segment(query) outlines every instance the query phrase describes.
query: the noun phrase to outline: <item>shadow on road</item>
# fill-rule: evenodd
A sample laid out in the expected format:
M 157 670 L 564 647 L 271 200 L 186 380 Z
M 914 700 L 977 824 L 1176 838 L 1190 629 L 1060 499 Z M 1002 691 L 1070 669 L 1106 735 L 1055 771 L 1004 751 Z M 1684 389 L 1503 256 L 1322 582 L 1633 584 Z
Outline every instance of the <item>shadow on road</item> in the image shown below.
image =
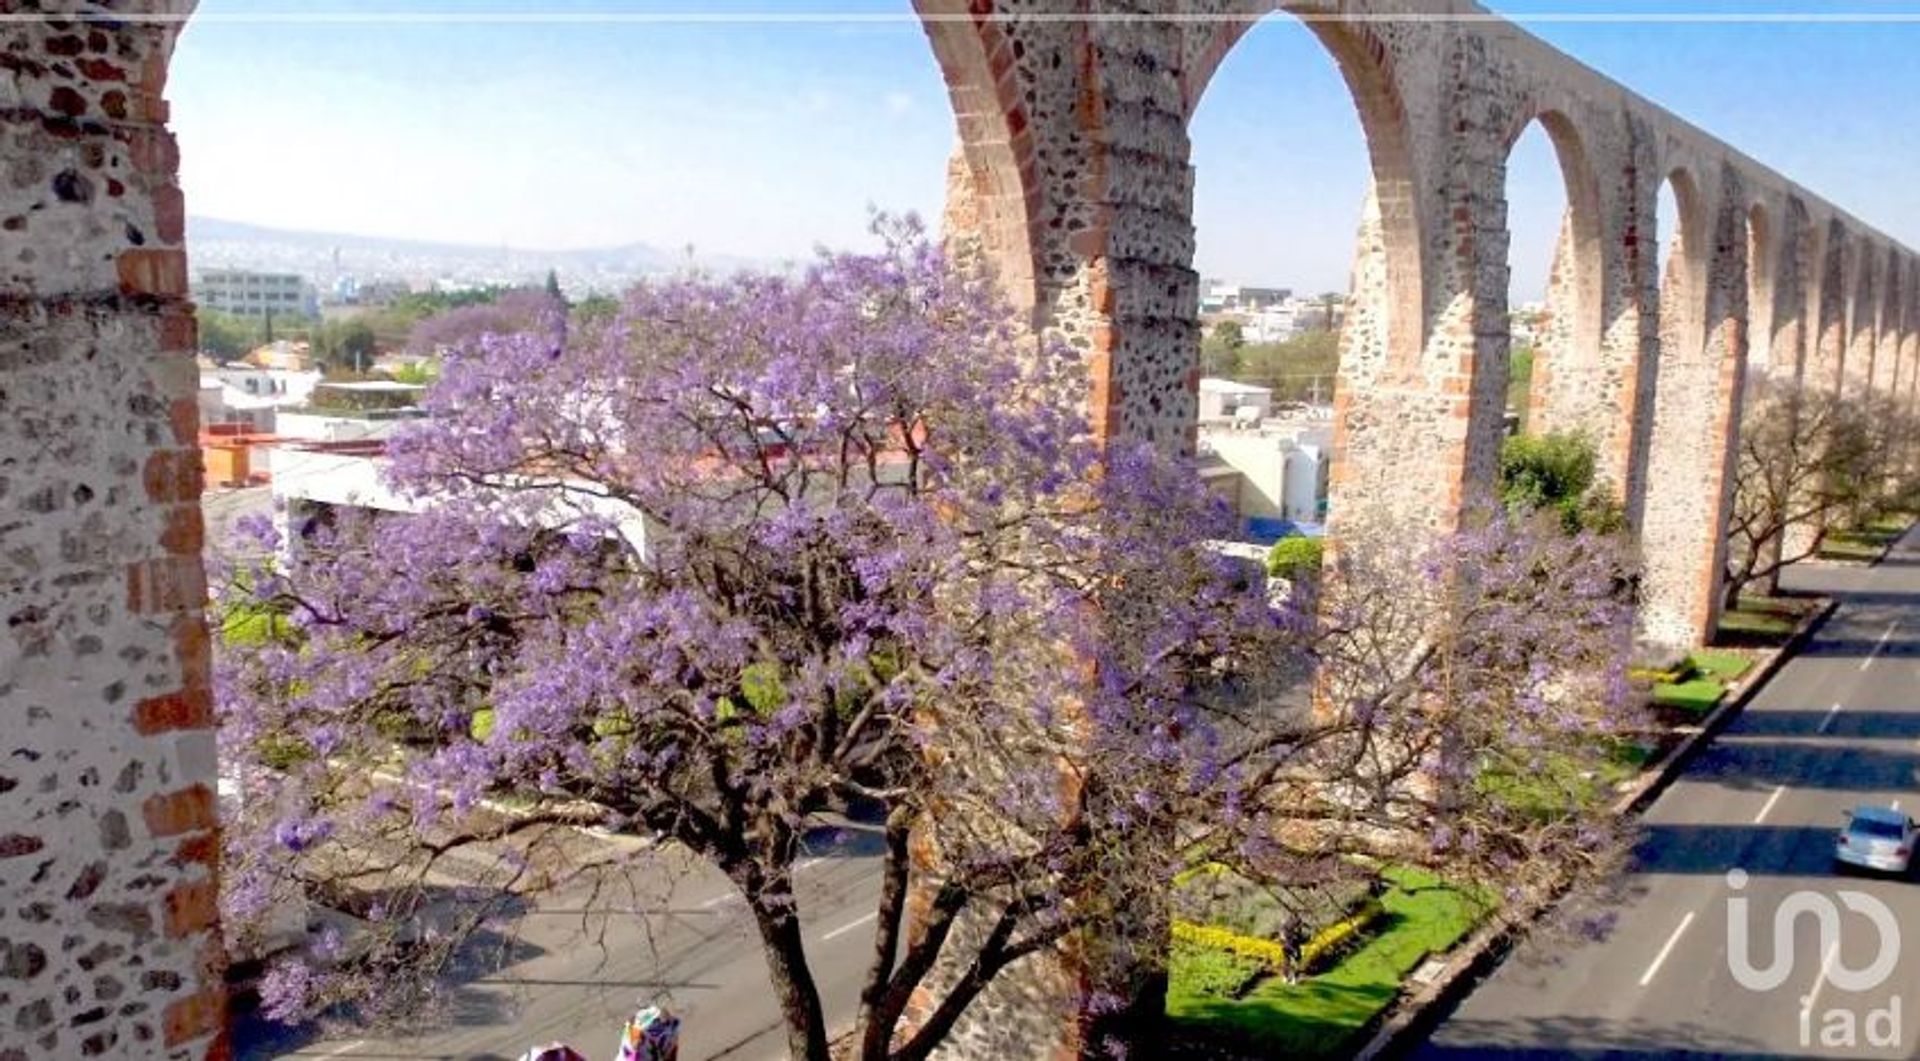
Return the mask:
M 1758 1041 L 1701 1024 L 1652 1023 L 1562 1016 L 1545 1018 L 1517 1018 L 1497 1020 L 1454 1019 L 1447 1023 L 1440 1039 L 1424 1043 L 1401 1055 L 1424 1059 L 1565 1059 L 1716 1058 L 1731 1061 L 1770 1061 L 1804 1055 L 1770 1049 Z M 1694 1049 L 1676 1044 L 1699 1044 Z
M 1825 704 L 1818 708 L 1748 711 L 1735 720 L 1724 732 L 1725 738 L 1778 737 L 1799 737 L 1821 739 L 1868 739 L 1894 741 L 1920 739 L 1920 715 L 1910 711 L 1862 709 L 1850 702 L 1844 711 L 1830 713 Z M 1920 698 L 1920 687 L 1904 694 L 1909 699 Z M 1822 725 L 1827 727 L 1826 732 L 1820 732 Z
M 1841 822 L 1838 818 L 1831 826 L 1721 825 L 1655 825 L 1646 827 L 1634 851 L 1635 872 L 1646 874 L 1723 874 L 1737 867 L 1756 877 L 1779 876 L 1836 876 L 1831 850 Z
M 1846 712 L 1836 715 L 1828 734 L 1818 734 L 1816 722 L 1791 735 L 1803 740 L 1780 739 L 1722 742 L 1700 753 L 1687 778 L 1688 782 L 1766 794 L 1781 785 L 1800 790 L 1871 793 L 1912 791 L 1920 786 L 1920 751 L 1861 744 L 1835 746 Z

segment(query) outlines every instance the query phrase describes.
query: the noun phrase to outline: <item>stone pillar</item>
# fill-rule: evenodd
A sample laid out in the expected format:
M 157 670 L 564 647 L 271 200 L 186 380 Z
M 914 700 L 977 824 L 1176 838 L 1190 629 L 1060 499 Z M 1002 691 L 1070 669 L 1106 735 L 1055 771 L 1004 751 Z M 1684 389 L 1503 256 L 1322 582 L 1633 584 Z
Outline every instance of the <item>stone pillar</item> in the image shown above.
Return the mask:
M 1895 387 L 1895 394 L 1908 411 L 1920 411 L 1920 263 L 1910 260 L 1908 269 L 1909 289 L 1903 299 L 1904 324 L 1899 347 L 1902 368 Z
M 1809 351 L 1808 368 L 1803 378 L 1807 389 L 1815 393 L 1837 395 L 1841 392 L 1841 369 L 1846 353 L 1847 261 L 1848 233 L 1838 220 L 1829 223 L 1824 241 L 1825 251 L 1820 269 L 1816 322 L 1817 332 Z
M 1901 316 L 1904 279 L 1899 254 L 1890 251 L 1887 257 L 1883 281 L 1874 324 L 1874 340 L 1875 358 L 1872 365 L 1870 384 L 1872 392 L 1878 397 L 1892 397 L 1899 372 L 1899 345 L 1901 337 Z
M 1803 202 L 1790 197 L 1785 204 L 1773 265 L 1770 306 L 1752 309 L 1753 319 L 1770 328 L 1772 335 L 1767 373 L 1774 385 L 1790 389 L 1796 417 L 1807 357 L 1812 264 L 1816 255 L 1815 233 L 1809 224 Z M 1784 555 L 1800 555 L 1811 542 L 1809 529 L 1796 525 L 1771 541 L 1762 563 L 1774 564 Z M 1778 590 L 1778 572 L 1766 580 L 1762 589 L 1770 594 Z M 1763 268 L 1765 263 L 1752 262 L 1750 268 Z
M 7 631 L 0 643 L 0 802 L 0 976 L 0 1058 L 181 1058 L 225 1057 L 223 980 L 216 916 L 216 774 L 204 605 L 194 323 L 187 297 L 182 202 L 163 89 L 176 25 L 125 21 L 100 3 L 48 5 L 97 15 L 0 24 L 9 105 L 0 115 L 0 493 L 17 518 L 0 532 L 0 581 L 6 585 Z
M 1647 650 L 1670 657 L 1710 638 L 1718 619 L 1733 482 L 1732 469 L 1744 383 L 1747 281 L 1745 213 L 1737 175 L 1728 167 L 1708 185 L 1691 189 L 1676 178 L 1683 230 L 1662 293 L 1661 353 L 1649 478 L 1658 488 L 1649 498 L 1642 534 L 1644 572 L 1639 634 Z M 1697 250 L 1684 244 L 1696 232 L 1708 243 Z
M 1873 374 L 1877 333 L 1877 293 L 1879 254 L 1870 242 L 1862 241 L 1856 245 L 1855 266 L 1855 282 L 1847 292 L 1848 303 L 1846 312 L 1848 340 L 1841 366 L 1841 393 L 1847 397 L 1858 397 L 1868 392 Z
M 949 172 L 948 238 L 983 247 L 1013 301 L 1030 308 L 1034 329 L 1085 358 L 1092 429 L 1105 441 L 1145 441 L 1175 455 L 1192 452 L 1198 372 L 1198 282 L 1192 268 L 1191 175 L 1182 80 L 1183 28 L 1179 22 L 1030 19 L 1027 3 L 916 0 L 958 114 L 961 152 Z M 1073 1057 L 1098 1055 L 1100 1029 L 1109 1018 L 1087 1007 L 1100 994 L 1164 1004 L 1140 970 L 1113 962 L 1098 940 L 1087 946 L 1032 956 L 998 977 L 956 1026 L 942 1057 Z M 1110 928 L 1114 940 L 1165 931 L 1164 921 L 1151 915 L 1152 897 L 1132 897 L 1142 916 Z M 978 926 L 962 924 L 954 938 L 964 945 Z

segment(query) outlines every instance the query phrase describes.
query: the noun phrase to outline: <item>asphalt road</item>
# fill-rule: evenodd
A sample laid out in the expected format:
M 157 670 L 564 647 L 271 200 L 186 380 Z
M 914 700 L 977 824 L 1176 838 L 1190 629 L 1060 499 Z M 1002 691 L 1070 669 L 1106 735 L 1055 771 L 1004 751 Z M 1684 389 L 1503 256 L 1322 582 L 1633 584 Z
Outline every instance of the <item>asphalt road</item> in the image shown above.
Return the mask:
M 659 1002 L 683 1019 L 682 1061 L 767 1061 L 786 1056 L 778 1009 L 766 974 L 758 935 L 737 894 L 723 877 L 673 848 L 644 850 L 624 877 L 631 886 L 617 893 L 574 890 L 548 895 L 487 950 L 505 958 L 486 963 L 491 970 L 456 985 L 443 1012 L 407 1034 L 373 1036 L 316 1026 L 284 1027 L 250 1015 L 236 1022 L 236 1056 L 244 1061 L 293 1058 L 515 1061 L 529 1046 L 562 1040 L 595 1061 L 611 1061 L 623 1022 L 644 1002 Z M 853 831 L 798 863 L 798 887 L 808 951 L 831 1020 L 851 1021 L 872 945 L 872 915 L 878 900 L 880 862 L 867 835 Z
M 1909 534 L 1882 565 L 1872 568 L 1803 565 L 1789 584 L 1836 594 L 1844 601 L 1834 616 L 1648 810 L 1634 864 L 1618 895 L 1584 902 L 1576 912 L 1608 926 L 1599 934 L 1547 933 L 1523 943 L 1412 1053 L 1419 1058 L 1914 1057 L 1920 1049 L 1920 888 L 1914 875 L 1897 880 L 1836 872 L 1830 853 L 1845 811 L 1862 802 L 1891 804 L 1920 817 L 1920 535 Z M 1896 927 L 1887 934 L 1856 908 L 1873 904 L 1850 891 L 1885 904 Z M 1848 976 L 1869 969 L 1883 945 L 1897 956 L 1884 979 Z M 1790 958 L 1777 985 L 1734 970 L 1763 970 Z M 1781 919 L 1791 928 L 1775 932 L 1776 916 L 1789 897 L 1806 912 Z M 1746 963 L 1729 950 L 1746 941 Z

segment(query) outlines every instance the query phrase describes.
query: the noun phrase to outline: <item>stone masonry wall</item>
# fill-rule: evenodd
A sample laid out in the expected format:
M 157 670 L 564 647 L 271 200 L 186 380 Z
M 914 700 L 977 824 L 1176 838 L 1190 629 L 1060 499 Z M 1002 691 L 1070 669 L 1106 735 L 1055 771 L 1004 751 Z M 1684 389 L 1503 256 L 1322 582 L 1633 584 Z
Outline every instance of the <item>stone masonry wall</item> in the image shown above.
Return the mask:
M 1184 118 L 1202 104 L 1211 74 L 1252 20 L 1278 10 L 1302 16 L 1346 76 L 1373 160 L 1373 198 L 1356 247 L 1352 311 L 1342 350 L 1331 507 L 1334 524 L 1363 518 L 1442 531 L 1492 478 L 1507 369 L 1505 155 L 1531 121 L 1548 128 L 1568 186 L 1569 214 L 1555 272 L 1550 363 L 1536 367 L 1541 423 L 1590 434 L 1633 525 L 1649 542 L 1686 543 L 1684 556 L 1661 556 L 1647 581 L 1647 634 L 1671 649 L 1700 639 L 1713 621 L 1720 534 L 1662 525 L 1723 511 L 1732 475 L 1705 467 L 1732 453 L 1729 384 L 1744 378 L 1749 336 L 1762 335 L 1770 363 L 1790 364 L 1808 387 L 1897 389 L 1900 352 L 1916 342 L 1893 285 L 1915 272 L 1913 254 L 1786 179 L 1505 22 L 1383 19 L 1398 12 L 1483 14 L 1470 0 L 1415 4 L 1402 0 L 1108 0 L 1089 4 L 1085 21 L 1025 19 L 1057 10 L 1034 0 L 920 0 L 960 115 L 961 149 L 974 187 L 1015 206 L 993 232 L 1002 274 L 1032 281 L 1036 324 L 1087 351 L 1092 405 L 1104 432 L 1188 446 L 1198 339 L 1192 312 L 1192 171 Z M 1768 237 L 1736 254 L 1693 254 L 1682 298 L 1662 306 L 1662 247 L 1749 239 L 1749 228 Z M 1722 424 L 1712 439 L 1655 429 L 1663 379 L 1700 421 Z M 1699 232 L 1658 233 L 1653 203 L 1669 179 L 1699 200 L 1683 223 Z M 1738 308 L 1739 327 L 1726 331 L 1713 299 Z M 1779 261 L 1791 258 L 1804 284 L 1778 282 Z
M 25 21 L 0 22 L 0 610 L 7 624 L 0 636 L 0 1061 L 52 1058 L 196 1058 L 224 1056 L 223 1003 L 215 921 L 215 763 L 207 673 L 192 318 L 185 296 L 184 214 L 162 92 L 174 28 L 139 21 Z M 63 3 L 63 10 L 101 14 L 106 5 Z M 33 15 L 35 6 L 10 3 L 0 10 Z
M 1540 422 L 1589 434 L 1645 548 L 1641 637 L 1649 652 L 1673 652 L 1699 642 L 1715 624 L 1750 335 L 1765 337 L 1767 373 L 1815 388 L 1898 387 L 1899 369 L 1879 351 L 1920 351 L 1914 315 L 1890 312 L 1893 277 L 1915 275 L 1914 254 L 1744 155 L 1465 0 L 1087 0 L 1072 21 L 1041 0 L 916 0 L 955 102 L 960 139 L 952 223 L 979 217 L 977 238 L 1038 327 L 1086 353 L 1092 416 L 1103 435 L 1190 447 L 1199 343 L 1194 317 L 1192 194 L 1196 180 L 1186 126 L 1216 68 L 1254 19 L 1299 15 L 1332 56 L 1349 86 L 1371 155 L 1373 178 L 1356 244 L 1349 316 L 1342 336 L 1331 505 L 1334 534 L 1380 522 L 1407 536 L 1445 532 L 1494 480 L 1507 378 L 1506 154 L 1527 124 L 1539 120 L 1552 137 L 1568 187 L 1569 212 L 1555 266 L 1549 363 L 1536 366 Z M 982 1008 L 1005 1034 L 1032 1044 L 1035 1057 L 1083 1050 L 1027 984 Z M 1658 232 L 1655 198 L 1666 181 L 1683 191 L 1682 232 Z M 988 1056 L 1008 1042 L 964 1037 L 952 1056 Z

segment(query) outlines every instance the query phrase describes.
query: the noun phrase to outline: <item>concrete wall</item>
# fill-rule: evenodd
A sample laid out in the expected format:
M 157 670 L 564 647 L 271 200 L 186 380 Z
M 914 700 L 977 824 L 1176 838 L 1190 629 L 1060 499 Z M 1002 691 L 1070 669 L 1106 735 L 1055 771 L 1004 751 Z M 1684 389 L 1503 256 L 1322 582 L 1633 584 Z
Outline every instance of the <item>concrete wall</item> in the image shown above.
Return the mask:
M 0 642 L 0 1019 L 0 1059 L 224 1057 L 223 1002 L 215 920 L 215 771 L 203 606 L 194 323 L 187 303 L 182 204 L 163 90 L 173 29 L 153 24 L 23 21 L 0 23 L 0 594 L 7 620 Z M 63 2 L 59 8 L 97 12 L 105 5 Z

